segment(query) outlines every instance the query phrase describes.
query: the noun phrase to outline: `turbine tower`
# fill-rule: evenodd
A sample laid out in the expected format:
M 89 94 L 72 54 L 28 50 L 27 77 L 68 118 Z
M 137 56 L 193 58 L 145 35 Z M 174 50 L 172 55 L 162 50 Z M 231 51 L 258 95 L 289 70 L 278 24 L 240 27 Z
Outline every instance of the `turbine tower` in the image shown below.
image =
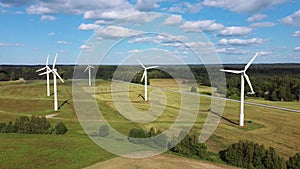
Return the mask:
M 146 102 L 148 100 L 147 93 L 147 70 L 150 69 L 156 68 L 160 66 L 154 66 L 146 67 L 137 59 L 138 62 L 144 70 L 144 72 L 142 78 L 141 79 L 141 83 L 145 78 L 144 85 L 145 99 Z
M 250 94 L 255 94 L 255 92 L 254 91 L 248 75 L 247 76 L 246 72 L 255 59 L 258 55 L 260 53 L 256 53 L 254 56 L 245 67 L 244 70 L 239 70 L 241 71 L 235 70 L 228 70 L 220 69 L 220 71 L 229 73 L 240 74 L 241 76 L 241 94 L 240 111 L 240 119 L 239 124 L 240 126 L 244 126 L 244 94 L 245 80 L 245 78 L 250 88 L 251 92 L 247 93 Z
M 51 71 L 50 67 L 48 65 L 49 56 L 48 54 L 46 61 L 45 67 L 42 68 L 37 70 L 36 72 L 39 72 L 46 69 L 46 73 L 47 72 Z M 50 96 L 50 86 L 49 77 L 49 73 L 46 74 L 47 78 L 47 96 Z
M 49 69 L 51 70 L 46 72 L 40 74 L 40 75 L 52 73 L 53 75 L 54 91 L 54 111 L 57 111 L 58 109 L 57 91 L 57 85 L 56 78 L 58 77 L 61 81 L 62 82 L 64 83 L 63 79 L 60 76 L 57 72 L 57 68 L 56 70 L 55 66 L 57 58 L 57 54 L 56 54 L 52 68 L 53 69 Z
M 89 73 L 89 80 L 88 83 L 90 87 L 91 85 L 91 69 L 95 69 L 93 66 L 89 65 L 88 65 L 84 71 L 84 72 L 88 71 Z

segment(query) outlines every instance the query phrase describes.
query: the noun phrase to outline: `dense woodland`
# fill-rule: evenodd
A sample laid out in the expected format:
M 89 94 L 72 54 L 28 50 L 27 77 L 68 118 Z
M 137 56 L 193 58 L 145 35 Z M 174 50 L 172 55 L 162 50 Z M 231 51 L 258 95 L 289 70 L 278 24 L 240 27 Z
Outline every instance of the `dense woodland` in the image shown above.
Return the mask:
M 300 64 L 257 64 L 250 67 L 247 73 L 249 75 L 255 91 L 255 95 L 250 95 L 248 96 L 265 98 L 266 100 L 277 101 L 300 101 Z M 26 80 L 45 79 L 47 76 L 39 76 L 35 71 L 43 66 L 0 66 L 0 81 L 16 80 L 23 78 Z M 139 69 L 139 67 L 133 66 L 123 66 L 122 70 L 122 74 L 114 74 L 118 66 L 98 66 L 96 74 L 96 78 L 108 80 L 113 79 L 135 82 L 139 82 L 142 75 L 142 70 L 136 75 L 131 78 L 132 69 L 133 70 Z M 240 93 L 240 82 L 241 84 L 240 76 L 233 74 L 226 74 L 227 88 L 226 94 L 228 98 L 239 99 Z M 78 72 L 82 72 L 73 77 L 74 65 L 61 65 L 57 67 L 59 72 L 64 79 L 81 78 L 87 78 L 87 73 L 84 72 L 85 66 L 76 66 Z M 210 80 L 205 67 L 200 65 L 201 66 L 192 65 L 190 68 L 199 85 L 211 86 Z M 164 69 L 168 72 L 174 72 L 178 78 L 185 78 L 189 76 L 186 72 L 185 66 L 168 66 Z M 169 78 L 172 76 L 164 71 L 156 69 L 148 71 L 148 78 Z M 224 69 L 234 69 L 238 70 L 243 69 L 244 65 L 224 65 Z M 214 70 L 214 65 L 210 65 L 210 69 L 219 72 L 217 68 Z M 246 83 L 246 93 L 250 91 L 248 86 Z M 224 89 L 219 88 L 218 92 L 224 92 Z

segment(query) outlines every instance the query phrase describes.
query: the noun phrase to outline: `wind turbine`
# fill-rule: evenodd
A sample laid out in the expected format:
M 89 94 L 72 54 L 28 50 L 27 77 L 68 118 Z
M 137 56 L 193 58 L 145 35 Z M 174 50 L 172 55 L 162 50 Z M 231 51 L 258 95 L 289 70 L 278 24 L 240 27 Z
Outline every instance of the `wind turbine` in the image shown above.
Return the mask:
M 257 52 L 245 67 L 244 70 L 239 70 L 241 71 L 235 70 L 228 70 L 220 69 L 220 71 L 229 73 L 240 74 L 241 76 L 241 94 L 240 111 L 240 119 L 239 124 L 240 126 L 244 126 L 244 92 L 245 82 L 245 78 L 250 88 L 251 92 L 247 93 L 250 94 L 255 94 L 255 92 L 254 91 L 248 75 L 247 76 L 246 72 L 255 59 L 258 55 L 259 53 Z
M 45 67 L 42 68 L 37 70 L 36 72 L 39 72 L 46 69 L 46 73 L 47 72 L 51 71 L 50 67 L 48 65 L 49 56 L 48 54 L 46 61 Z M 47 96 L 50 96 L 50 90 L 49 77 L 49 73 L 45 74 L 47 75 Z
M 56 78 L 58 77 L 61 81 L 62 82 L 64 83 L 63 79 L 60 76 L 57 72 L 57 68 L 56 70 L 55 66 L 57 58 L 57 54 L 56 54 L 52 68 L 53 69 L 51 69 L 48 71 L 40 74 L 40 75 L 52 73 L 53 75 L 54 91 L 54 111 L 57 111 L 58 109 L 57 93 L 57 85 Z
M 93 66 L 89 65 L 88 65 L 84 71 L 85 73 L 88 69 L 89 75 L 89 83 L 88 83 L 90 87 L 91 85 L 91 69 L 95 69 Z
M 154 66 L 146 67 L 137 59 L 138 62 L 144 70 L 143 77 L 142 75 L 141 82 L 145 79 L 144 84 L 145 99 L 146 102 L 148 100 L 147 95 L 147 70 L 150 69 L 156 68 L 160 66 Z

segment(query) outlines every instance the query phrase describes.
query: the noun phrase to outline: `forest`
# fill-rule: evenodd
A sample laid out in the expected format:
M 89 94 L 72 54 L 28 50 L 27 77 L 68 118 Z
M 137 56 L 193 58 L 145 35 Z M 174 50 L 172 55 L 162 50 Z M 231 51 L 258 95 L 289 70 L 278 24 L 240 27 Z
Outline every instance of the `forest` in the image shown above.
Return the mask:
M 249 76 L 255 92 L 255 95 L 250 95 L 247 97 L 259 97 L 273 101 L 300 101 L 300 64 L 255 64 L 250 67 L 247 72 Z M 40 76 L 34 71 L 44 66 L 36 65 L 33 66 L 3 65 L 0 68 L 0 81 L 19 80 L 20 78 L 27 80 L 45 79 L 47 76 Z M 137 66 L 123 66 L 121 69 L 123 74 L 114 74 L 119 67 L 112 65 L 103 65 L 99 66 L 96 66 L 96 78 L 108 80 L 114 79 L 134 82 L 139 83 L 142 74 L 142 70 L 136 75 L 131 76 L 132 70 L 136 70 Z M 66 79 L 86 78 L 87 74 L 84 70 L 86 66 L 62 65 L 57 66 L 58 71 L 63 78 Z M 226 74 L 226 79 L 227 87 L 226 96 L 233 99 L 239 99 L 240 93 L 240 85 L 241 83 L 240 76 L 232 74 Z M 205 66 L 201 65 L 190 65 L 189 68 L 193 74 L 199 85 L 210 86 L 210 80 Z M 184 78 L 188 77 L 185 66 L 176 65 L 178 66 L 166 66 L 165 70 L 169 70 L 166 72 L 174 72 L 178 78 Z M 171 78 L 171 75 L 159 69 L 148 70 L 148 78 Z M 239 65 L 234 64 L 230 65 L 223 65 L 225 69 L 233 69 L 238 70 L 243 69 L 244 65 Z M 211 70 L 218 72 L 217 66 L 213 65 L 209 65 Z M 77 74 L 73 76 L 74 69 L 80 69 L 75 72 L 82 72 L 82 74 Z M 245 93 L 250 91 L 249 87 L 246 83 Z M 218 92 L 224 92 L 224 89 L 218 88 Z

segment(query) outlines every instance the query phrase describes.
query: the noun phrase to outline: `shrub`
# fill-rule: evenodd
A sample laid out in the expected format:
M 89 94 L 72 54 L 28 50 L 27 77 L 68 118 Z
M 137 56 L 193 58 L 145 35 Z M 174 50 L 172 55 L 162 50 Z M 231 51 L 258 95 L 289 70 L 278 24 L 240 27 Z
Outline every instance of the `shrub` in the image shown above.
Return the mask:
M 55 132 L 55 134 L 65 134 L 68 130 L 64 123 L 63 124 L 60 120 L 60 122 L 57 122 L 54 128 Z
M 105 124 L 106 125 L 102 125 L 99 130 L 99 136 L 102 137 L 106 137 L 109 133 L 109 126 Z
M 173 146 L 175 147 L 171 148 L 170 150 L 177 153 L 189 156 L 196 156 L 206 160 L 207 156 L 207 146 L 203 143 L 199 143 L 198 141 L 198 137 L 195 135 L 189 135 L 191 134 L 184 135 L 188 132 L 184 130 L 180 132 L 179 137 L 174 137 L 172 141 L 173 143 L 169 143 L 169 146 Z M 181 138 L 182 140 L 176 145 L 174 145 L 175 141 L 173 140 L 175 139 L 179 140 Z
M 252 142 L 246 141 L 240 141 L 237 143 L 235 143 L 231 145 L 225 150 L 219 152 L 220 156 L 221 159 L 227 163 L 238 167 L 249 168 L 255 168 L 276 169 L 285 169 L 286 167 L 285 163 L 283 158 L 278 155 L 275 150 L 271 147 L 270 148 L 266 150 L 263 145 L 260 145 Z
M 288 169 L 300 169 L 300 153 L 295 154 L 294 156 L 290 157 L 288 161 L 286 162 L 287 168 Z
M 128 136 L 128 140 L 133 143 L 138 144 L 145 144 L 145 140 L 138 139 L 141 138 L 147 138 L 148 136 L 147 132 L 143 129 L 139 128 L 133 128 L 131 129 L 130 130 Z

